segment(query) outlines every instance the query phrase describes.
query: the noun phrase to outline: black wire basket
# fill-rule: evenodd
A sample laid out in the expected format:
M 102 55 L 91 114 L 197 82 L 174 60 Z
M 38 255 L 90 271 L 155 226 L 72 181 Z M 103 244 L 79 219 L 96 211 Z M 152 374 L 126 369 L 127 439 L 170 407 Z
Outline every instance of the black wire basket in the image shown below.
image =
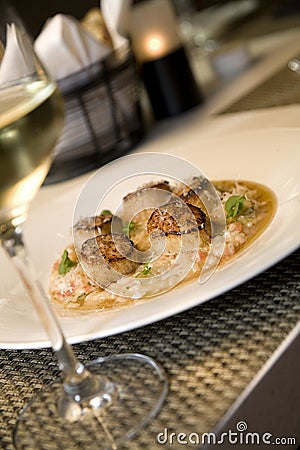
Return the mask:
M 50 184 L 69 179 L 101 166 L 127 153 L 140 141 L 144 134 L 143 123 L 140 104 L 140 86 L 133 55 L 130 48 L 126 48 L 114 52 L 106 58 L 94 64 L 59 81 L 58 85 L 64 97 L 65 103 L 65 123 L 63 133 L 57 147 L 52 165 L 44 184 Z

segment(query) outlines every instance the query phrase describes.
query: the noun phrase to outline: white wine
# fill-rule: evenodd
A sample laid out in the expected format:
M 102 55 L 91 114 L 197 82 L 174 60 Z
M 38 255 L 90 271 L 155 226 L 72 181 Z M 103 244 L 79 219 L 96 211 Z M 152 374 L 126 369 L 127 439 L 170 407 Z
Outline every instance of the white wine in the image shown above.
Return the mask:
M 0 226 L 7 221 L 19 218 L 21 222 L 26 211 L 29 203 L 35 195 L 47 174 L 51 161 L 51 155 L 62 129 L 63 121 L 63 101 L 54 83 L 43 81 L 37 81 L 0 90 Z

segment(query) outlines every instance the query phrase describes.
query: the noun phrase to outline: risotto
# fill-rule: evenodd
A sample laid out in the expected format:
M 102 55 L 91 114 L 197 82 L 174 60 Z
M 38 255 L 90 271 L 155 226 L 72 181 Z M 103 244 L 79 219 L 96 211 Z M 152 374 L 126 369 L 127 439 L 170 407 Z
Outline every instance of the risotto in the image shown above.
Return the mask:
M 105 310 L 119 307 L 168 290 L 174 287 L 194 280 L 198 277 L 208 257 L 211 245 L 212 223 L 204 205 L 195 192 L 184 185 L 171 186 L 168 182 L 161 182 L 145 188 L 149 189 L 158 188 L 159 192 L 164 191 L 164 198 L 170 194 L 170 199 L 158 208 L 140 208 L 139 212 L 132 218 L 131 213 L 132 205 L 139 202 L 139 194 L 145 187 L 141 188 L 125 198 L 123 212 L 120 217 L 107 210 L 92 218 L 82 218 L 75 225 L 73 231 L 74 242 L 64 249 L 61 257 L 53 265 L 50 277 L 49 288 L 51 299 L 65 309 L 88 310 Z M 247 248 L 266 228 L 274 216 L 276 209 L 276 199 L 274 194 L 268 187 L 254 182 L 224 180 L 212 182 L 224 208 L 225 220 L 225 245 L 217 267 L 228 263 Z M 155 259 L 152 252 L 153 245 L 159 248 L 163 238 L 163 249 Z M 149 253 L 149 259 L 141 262 L 138 257 Z M 181 201 L 174 201 L 173 194 Z

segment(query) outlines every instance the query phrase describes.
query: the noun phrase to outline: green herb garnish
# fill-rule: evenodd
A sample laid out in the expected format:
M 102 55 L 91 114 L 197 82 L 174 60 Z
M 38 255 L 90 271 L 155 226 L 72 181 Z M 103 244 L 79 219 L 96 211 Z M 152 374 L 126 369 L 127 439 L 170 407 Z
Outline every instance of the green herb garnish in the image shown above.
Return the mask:
M 152 268 L 149 262 L 145 264 L 142 270 L 137 276 L 138 277 L 145 275 L 153 274 L 152 273 Z
M 77 298 L 77 301 L 80 301 L 84 299 L 86 295 L 86 293 L 84 293 L 80 294 Z
M 112 215 L 112 212 L 109 210 L 104 209 L 104 210 L 101 211 L 100 215 Z
M 138 227 L 136 223 L 132 221 L 127 224 L 123 224 L 122 231 L 125 234 L 129 235 L 130 233 L 131 232 Z
M 69 258 L 68 251 L 65 249 L 63 253 L 62 258 L 58 267 L 58 273 L 61 275 L 63 275 L 67 273 L 73 267 L 77 265 L 77 262 L 73 261 Z
M 237 216 L 242 210 L 244 206 L 245 198 L 246 200 L 245 196 L 241 196 L 236 195 L 229 197 L 225 204 L 225 210 L 227 214 L 227 218 L 233 217 L 231 218 L 233 218 Z

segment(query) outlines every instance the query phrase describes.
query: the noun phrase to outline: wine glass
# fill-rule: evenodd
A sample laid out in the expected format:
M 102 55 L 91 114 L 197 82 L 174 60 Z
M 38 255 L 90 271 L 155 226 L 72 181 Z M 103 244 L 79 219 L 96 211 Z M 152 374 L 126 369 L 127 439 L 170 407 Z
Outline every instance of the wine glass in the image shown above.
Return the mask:
M 46 387 L 20 413 L 14 435 L 14 442 L 17 448 L 25 449 L 84 448 L 117 448 L 120 442 L 132 437 L 157 414 L 166 395 L 167 385 L 165 374 L 159 365 L 149 357 L 137 354 L 117 355 L 99 358 L 85 366 L 77 360 L 60 327 L 59 323 L 33 267 L 24 244 L 22 231 L 30 203 L 44 180 L 51 163 L 51 155 L 62 130 L 63 120 L 63 102 L 54 82 L 47 75 L 35 55 L 30 38 L 17 14 L 5 0 L 0 0 L 1 17 L 0 22 L 0 186 L 0 240 L 3 248 L 13 263 L 19 274 L 48 335 L 57 358 L 62 378 Z

